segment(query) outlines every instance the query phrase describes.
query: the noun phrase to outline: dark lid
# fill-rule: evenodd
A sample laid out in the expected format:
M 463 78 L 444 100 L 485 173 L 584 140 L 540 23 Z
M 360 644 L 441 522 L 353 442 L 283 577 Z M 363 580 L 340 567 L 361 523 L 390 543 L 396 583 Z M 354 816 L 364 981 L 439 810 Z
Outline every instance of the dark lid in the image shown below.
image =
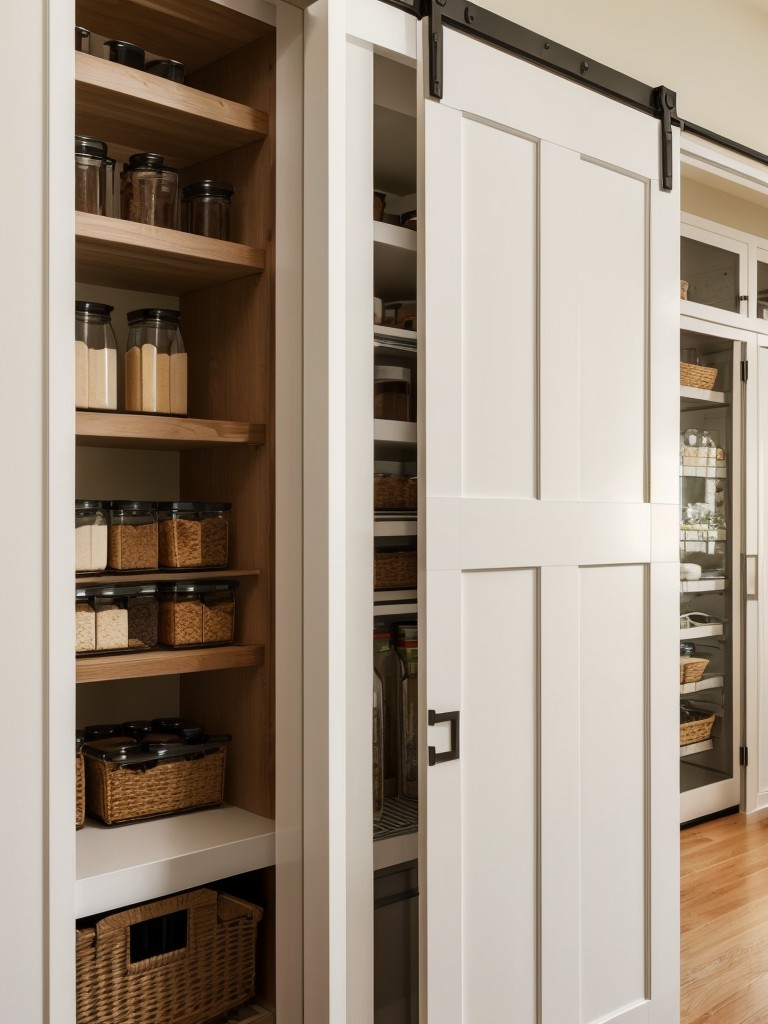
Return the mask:
M 145 56 L 145 51 L 140 47 L 125 41 L 112 39 L 105 42 L 109 52 L 109 60 L 115 62 L 139 69 L 143 69 Z
M 186 68 L 181 62 L 169 59 L 157 59 L 145 63 L 144 70 L 151 74 L 156 75 L 181 84 L 184 84 L 186 77 Z
M 128 312 L 127 317 L 128 323 L 132 324 L 147 320 L 166 322 L 178 325 L 180 321 L 180 315 L 179 311 L 170 309 L 139 309 Z
M 232 507 L 232 503 L 228 502 L 157 502 L 156 506 L 157 512 L 207 512 L 230 511 Z
M 187 719 L 179 718 L 159 718 L 152 721 L 153 730 L 160 733 L 165 732 L 173 734 L 181 738 L 186 742 L 196 742 L 200 740 L 204 737 L 204 730 L 195 722 Z
M 76 751 L 79 751 L 85 741 L 85 734 L 83 730 L 76 730 Z
M 152 732 L 152 725 L 150 721 L 142 720 L 136 720 L 123 723 L 121 727 L 123 732 L 127 735 L 140 739 Z
M 104 503 L 100 500 L 76 499 L 75 506 L 76 511 L 95 510 L 100 510 L 104 507 Z
M 235 190 L 233 185 L 219 181 L 207 179 L 199 182 L 190 184 L 184 187 L 183 192 L 183 198 L 188 199 L 203 197 L 212 197 L 230 200 L 233 195 Z
M 95 138 L 82 135 L 75 135 L 75 153 L 105 159 L 107 156 L 108 148 L 106 143 Z
M 155 508 L 155 503 L 151 501 L 135 500 L 112 500 L 104 503 L 104 506 L 114 511 L 126 510 L 127 511 L 153 511 Z
M 86 741 L 107 738 L 120 734 L 121 726 L 113 723 L 108 724 L 86 725 L 83 732 Z
M 114 308 L 112 305 L 89 301 L 76 300 L 75 307 L 77 313 L 88 313 L 102 316 L 109 317 Z
M 207 738 L 203 737 L 197 743 L 171 742 L 165 743 L 139 742 L 129 737 L 121 737 L 84 744 L 83 753 L 92 757 L 137 767 L 148 766 L 166 760 L 194 759 L 219 750 L 232 740 L 230 736 L 221 735 Z
M 162 170 L 165 168 L 163 155 L 155 153 L 146 152 L 130 155 L 127 167 L 131 170 L 145 169 Z
M 77 596 L 83 595 L 87 597 L 104 597 L 129 598 L 143 596 L 153 596 L 157 594 L 157 584 L 152 583 L 142 584 L 125 583 L 123 584 L 109 584 L 89 586 L 77 589 Z
M 196 581 L 170 582 L 158 584 L 158 593 L 163 594 L 169 593 L 186 594 L 223 592 L 236 589 L 240 583 L 235 580 L 207 580 L 205 581 Z

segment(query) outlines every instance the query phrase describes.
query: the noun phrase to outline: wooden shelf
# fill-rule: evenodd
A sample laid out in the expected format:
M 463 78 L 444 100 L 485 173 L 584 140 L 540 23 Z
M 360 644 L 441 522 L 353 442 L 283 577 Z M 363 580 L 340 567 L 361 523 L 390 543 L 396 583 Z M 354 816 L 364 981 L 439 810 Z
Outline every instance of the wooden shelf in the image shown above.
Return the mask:
M 226 645 L 228 646 L 182 650 L 158 648 L 149 652 L 81 657 L 76 660 L 76 683 L 90 683 L 121 679 L 127 679 L 252 667 L 263 665 L 264 651 L 263 645 Z
M 239 579 L 260 576 L 260 569 L 232 569 L 228 568 L 200 570 L 191 569 L 183 571 L 165 570 L 152 570 L 142 573 L 108 573 L 80 576 L 76 576 L 76 587 L 99 586 L 126 583 L 147 583 L 215 579 Z
M 132 152 L 161 152 L 169 165 L 182 168 L 265 138 L 268 130 L 267 115 L 261 111 L 134 69 L 87 54 L 76 52 L 76 129 L 78 133 L 119 144 L 120 148 Z
M 216 61 L 271 32 L 270 27 L 226 6 L 206 0 L 163 0 L 162 5 L 155 0 L 76 0 L 76 23 L 103 37 L 128 40 L 154 54 L 179 60 L 191 71 Z
M 225 877 L 273 865 L 275 861 L 275 826 L 273 821 L 232 806 L 224 806 L 111 828 L 89 820 L 76 836 L 77 875 L 76 890 L 76 916 L 80 918 L 130 904 L 157 898 L 184 889 L 209 883 L 211 879 Z
M 152 415 L 78 411 L 76 415 L 76 434 L 79 445 L 94 447 L 117 447 L 135 449 L 151 449 L 179 451 L 217 446 L 243 445 L 263 445 L 267 434 L 264 425 L 238 421 L 214 420 Z
M 265 251 L 240 244 L 98 215 L 76 212 L 76 273 L 79 281 L 158 293 L 181 294 L 259 273 L 265 268 Z

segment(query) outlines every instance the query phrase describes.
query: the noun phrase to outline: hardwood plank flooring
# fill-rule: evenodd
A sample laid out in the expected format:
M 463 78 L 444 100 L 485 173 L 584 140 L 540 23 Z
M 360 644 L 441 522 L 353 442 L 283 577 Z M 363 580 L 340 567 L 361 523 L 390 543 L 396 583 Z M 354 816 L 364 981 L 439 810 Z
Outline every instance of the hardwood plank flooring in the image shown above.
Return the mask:
M 739 813 L 681 831 L 681 1024 L 768 1024 L 768 814 L 745 817 Z

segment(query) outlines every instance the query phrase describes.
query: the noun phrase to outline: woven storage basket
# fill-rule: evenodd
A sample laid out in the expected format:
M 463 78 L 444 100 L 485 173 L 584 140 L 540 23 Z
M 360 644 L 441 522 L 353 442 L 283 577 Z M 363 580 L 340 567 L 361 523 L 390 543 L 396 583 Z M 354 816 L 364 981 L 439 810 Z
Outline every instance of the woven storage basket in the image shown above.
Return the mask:
M 76 829 L 82 828 L 84 824 L 85 814 L 85 779 L 84 758 L 81 751 L 77 751 L 75 756 L 76 762 L 76 771 L 75 775 L 76 787 Z
M 680 724 L 680 745 L 685 745 L 705 740 L 709 738 L 711 734 L 715 720 L 715 715 L 705 715 L 705 717 Z
M 263 915 L 261 907 L 206 889 L 198 889 L 104 917 L 94 926 L 76 930 L 76 971 L 77 1003 L 76 1024 L 201 1024 L 248 1001 L 254 993 L 257 926 Z M 180 934 L 182 947 L 143 958 L 140 949 L 147 934 Z M 184 914 L 174 930 L 166 919 L 170 914 Z M 143 922 L 158 922 L 141 933 Z
M 416 477 L 394 476 L 375 474 L 374 479 L 374 510 L 417 510 L 417 482 Z
M 718 372 L 717 368 L 681 362 L 680 365 L 680 382 L 682 386 L 701 388 L 705 390 L 713 390 L 717 378 Z
M 417 558 L 416 549 L 402 551 L 375 551 L 374 556 L 374 589 L 411 589 L 417 587 Z
M 709 663 L 710 659 L 680 656 L 680 684 L 691 683 L 700 681 Z
M 88 812 L 108 825 L 175 813 L 218 804 L 223 800 L 226 748 L 222 748 L 202 757 L 161 762 L 144 769 L 101 760 L 90 756 L 86 757 L 86 804 Z

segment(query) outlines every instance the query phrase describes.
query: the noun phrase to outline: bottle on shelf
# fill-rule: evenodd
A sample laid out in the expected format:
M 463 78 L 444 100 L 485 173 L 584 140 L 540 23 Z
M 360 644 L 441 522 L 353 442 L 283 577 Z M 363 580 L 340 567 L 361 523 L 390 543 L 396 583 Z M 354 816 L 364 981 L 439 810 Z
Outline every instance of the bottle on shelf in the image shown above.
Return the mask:
M 418 625 L 398 625 L 397 649 L 402 665 L 401 692 L 401 744 L 401 792 L 403 796 L 414 799 L 418 796 Z
M 401 760 L 400 756 L 399 697 L 401 676 L 401 662 L 393 646 L 389 628 L 385 623 L 375 622 L 373 634 L 373 659 L 374 673 L 381 681 L 383 697 L 382 713 L 383 717 L 383 774 L 384 796 L 396 797 L 400 788 Z

